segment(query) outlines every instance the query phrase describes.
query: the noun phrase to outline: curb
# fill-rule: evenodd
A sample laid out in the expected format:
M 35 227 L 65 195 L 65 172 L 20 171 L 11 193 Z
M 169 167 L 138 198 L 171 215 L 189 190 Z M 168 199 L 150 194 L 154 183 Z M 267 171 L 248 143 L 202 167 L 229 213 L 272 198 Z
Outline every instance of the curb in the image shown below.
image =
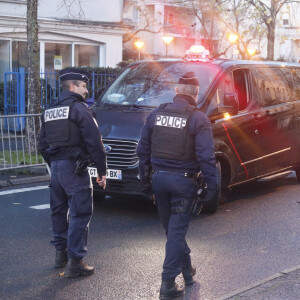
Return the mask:
M 264 279 L 253 284 L 251 284 L 243 288 L 235 290 L 216 299 L 217 300 L 225 300 L 233 297 L 250 290 L 262 285 L 277 278 L 284 276 L 290 273 L 299 269 L 300 269 L 300 265 L 297 266 L 283 271 L 282 271 Z
M 48 175 L 44 175 L 42 176 L 28 177 L 22 178 L 12 179 L 1 181 L 0 182 L 0 188 L 4 187 L 8 187 L 17 185 L 35 183 L 47 181 L 50 181 L 50 176 Z

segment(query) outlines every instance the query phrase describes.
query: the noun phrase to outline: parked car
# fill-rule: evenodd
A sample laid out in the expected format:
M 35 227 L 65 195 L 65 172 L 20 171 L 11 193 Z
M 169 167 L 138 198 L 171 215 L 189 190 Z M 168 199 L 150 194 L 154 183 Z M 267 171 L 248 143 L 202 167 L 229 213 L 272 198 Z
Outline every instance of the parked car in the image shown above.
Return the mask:
M 218 163 L 218 172 L 221 184 L 219 197 L 205 209 L 209 214 L 216 211 L 219 203 L 226 195 L 226 191 L 232 187 L 274 174 L 289 170 L 296 170 L 297 177 L 300 181 L 300 64 L 290 63 L 231 60 L 213 59 L 215 60 L 201 59 L 194 55 L 192 58 L 138 62 L 127 67 L 93 106 L 106 149 L 109 169 L 107 174 L 108 182 L 107 188 L 104 192 L 97 184 L 94 188 L 104 195 L 151 197 L 142 193 L 139 188 L 138 161 L 136 149 L 145 120 L 151 111 L 163 103 L 172 102 L 179 77 L 189 71 L 193 71 L 199 79 L 200 85 L 200 92 L 197 102 L 197 107 L 209 117 L 212 123 L 215 146 L 215 152 Z M 90 173 L 93 178 L 96 174 L 95 169 L 91 168 Z

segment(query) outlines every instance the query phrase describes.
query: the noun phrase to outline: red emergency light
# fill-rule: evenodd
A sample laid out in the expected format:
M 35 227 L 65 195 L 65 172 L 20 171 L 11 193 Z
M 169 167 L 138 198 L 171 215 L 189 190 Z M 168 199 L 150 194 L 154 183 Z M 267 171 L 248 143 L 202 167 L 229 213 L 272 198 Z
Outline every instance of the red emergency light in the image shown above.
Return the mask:
M 210 52 L 201 45 L 192 45 L 190 49 L 185 52 L 185 55 L 184 59 L 188 61 L 200 61 L 204 62 L 209 61 L 210 57 Z

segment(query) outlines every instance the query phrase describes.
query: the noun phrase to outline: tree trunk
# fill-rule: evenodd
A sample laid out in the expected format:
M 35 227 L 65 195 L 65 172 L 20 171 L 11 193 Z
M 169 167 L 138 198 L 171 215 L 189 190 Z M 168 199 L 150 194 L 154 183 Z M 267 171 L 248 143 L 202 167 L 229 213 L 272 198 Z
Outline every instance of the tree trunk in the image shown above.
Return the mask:
M 40 102 L 41 104 L 40 81 L 39 53 L 38 40 L 38 22 L 37 18 L 38 8 L 38 0 L 27 0 L 27 46 L 28 68 L 28 99 L 27 114 L 34 114 L 41 112 Z M 39 121 L 37 117 L 28 117 L 28 120 L 26 128 L 26 145 L 26 150 L 30 153 L 37 151 L 35 146 L 38 137 L 39 129 Z
M 268 32 L 267 37 L 268 41 L 267 48 L 267 60 L 274 60 L 274 53 L 275 35 L 275 19 L 273 22 L 272 20 L 268 27 Z

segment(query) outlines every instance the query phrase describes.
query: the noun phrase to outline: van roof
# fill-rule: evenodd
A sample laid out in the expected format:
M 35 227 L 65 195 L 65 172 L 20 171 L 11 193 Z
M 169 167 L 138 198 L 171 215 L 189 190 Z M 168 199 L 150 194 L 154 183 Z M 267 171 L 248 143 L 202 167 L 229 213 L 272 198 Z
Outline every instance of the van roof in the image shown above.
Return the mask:
M 241 66 L 253 65 L 262 66 L 283 67 L 287 66 L 294 67 L 300 67 L 300 63 L 285 62 L 273 61 L 269 61 L 239 60 L 237 60 L 223 59 L 219 58 L 217 58 L 210 60 L 209 63 L 215 64 L 225 69 L 229 68 L 229 67 L 238 65 Z M 144 60 L 135 62 L 130 65 L 133 65 L 144 63 L 167 62 L 186 62 L 186 60 L 178 58 L 163 58 L 165 59 L 151 60 Z M 190 63 L 208 63 L 206 62 L 200 62 L 194 61 L 196 62 L 187 61 Z

